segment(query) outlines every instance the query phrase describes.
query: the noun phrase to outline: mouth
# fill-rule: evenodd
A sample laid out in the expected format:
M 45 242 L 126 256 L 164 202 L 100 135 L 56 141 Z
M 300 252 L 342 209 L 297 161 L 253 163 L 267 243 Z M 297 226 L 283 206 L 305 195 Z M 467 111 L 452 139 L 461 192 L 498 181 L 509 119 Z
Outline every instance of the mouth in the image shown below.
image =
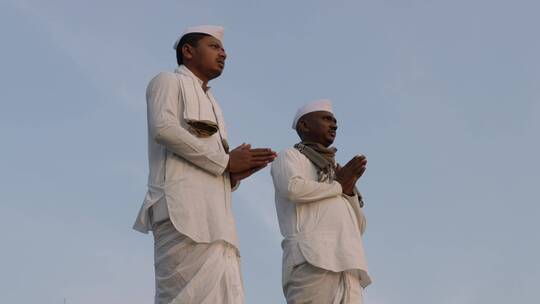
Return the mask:
M 224 60 L 218 60 L 217 62 L 221 69 L 222 68 L 223 69 L 225 65 L 225 64 Z
M 337 137 L 336 136 L 336 131 L 329 131 L 329 135 L 333 138 Z

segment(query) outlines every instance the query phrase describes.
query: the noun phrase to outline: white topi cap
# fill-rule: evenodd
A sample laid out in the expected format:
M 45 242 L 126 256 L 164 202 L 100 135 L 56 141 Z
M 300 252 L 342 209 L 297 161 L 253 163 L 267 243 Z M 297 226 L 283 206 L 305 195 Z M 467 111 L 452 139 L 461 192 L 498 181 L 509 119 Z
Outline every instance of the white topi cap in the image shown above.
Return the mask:
M 300 118 L 306 114 L 313 112 L 320 111 L 324 111 L 329 112 L 333 114 L 332 105 L 332 104 L 331 100 L 327 99 L 323 99 L 321 100 L 317 100 L 309 103 L 305 105 L 298 109 L 295 116 L 293 121 L 292 128 L 296 130 L 296 127 L 298 122 Z
M 222 26 L 206 25 L 199 25 L 201 26 L 197 26 L 189 27 L 178 37 L 173 46 L 173 50 L 174 48 L 176 50 L 181 39 L 184 35 L 192 33 L 200 33 L 207 34 L 214 37 L 220 41 L 222 44 L 223 42 L 224 29 Z

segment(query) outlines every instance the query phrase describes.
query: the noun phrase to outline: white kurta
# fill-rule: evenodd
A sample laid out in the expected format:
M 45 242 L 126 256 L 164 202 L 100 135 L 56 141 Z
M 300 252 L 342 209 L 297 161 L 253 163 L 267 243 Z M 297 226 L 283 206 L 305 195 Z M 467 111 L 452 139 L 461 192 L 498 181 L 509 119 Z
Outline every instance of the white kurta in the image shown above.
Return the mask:
M 225 171 L 229 158 L 222 145 L 222 140 L 226 137 L 224 121 L 220 108 L 209 91 L 203 92 L 200 86 L 202 82 L 184 66 L 180 66 L 174 73 L 162 72 L 152 79 L 147 89 L 148 139 L 149 167 L 148 191 L 133 228 L 146 233 L 152 228 L 152 211 L 156 211 L 159 219 L 169 218 L 178 231 L 198 243 L 207 243 L 223 240 L 238 248 L 237 232 L 231 206 L 231 191 L 229 175 Z M 219 126 L 220 131 L 207 138 L 200 138 L 191 133 L 184 117 L 184 103 L 195 103 L 193 107 L 201 113 L 213 113 Z M 198 98 L 189 101 L 181 89 L 181 77 L 192 79 Z
M 362 234 L 365 228 L 365 217 L 360 207 L 357 196 L 350 197 L 343 194 L 341 186 L 337 181 L 329 183 L 317 181 L 317 170 L 307 157 L 293 147 L 281 152 L 273 163 L 271 171 L 275 189 L 275 200 L 281 233 L 284 238 L 282 243 L 283 253 L 283 287 L 288 283 L 294 266 L 307 262 L 312 265 L 332 272 L 353 271 L 359 276 L 361 286 L 365 287 L 371 283 L 371 279 L 369 275 L 362 242 Z

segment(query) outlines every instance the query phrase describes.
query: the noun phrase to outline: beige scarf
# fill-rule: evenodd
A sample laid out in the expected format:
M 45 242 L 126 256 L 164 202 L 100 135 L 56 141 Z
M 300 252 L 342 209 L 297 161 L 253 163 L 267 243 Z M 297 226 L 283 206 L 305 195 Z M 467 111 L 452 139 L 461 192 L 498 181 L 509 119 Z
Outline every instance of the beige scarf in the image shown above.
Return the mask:
M 337 149 L 333 147 L 327 148 L 320 144 L 319 143 L 302 141 L 294 146 L 297 150 L 303 154 L 317 167 L 318 179 L 319 182 L 326 182 L 324 181 L 332 182 L 335 177 L 335 169 L 336 167 L 335 156 Z

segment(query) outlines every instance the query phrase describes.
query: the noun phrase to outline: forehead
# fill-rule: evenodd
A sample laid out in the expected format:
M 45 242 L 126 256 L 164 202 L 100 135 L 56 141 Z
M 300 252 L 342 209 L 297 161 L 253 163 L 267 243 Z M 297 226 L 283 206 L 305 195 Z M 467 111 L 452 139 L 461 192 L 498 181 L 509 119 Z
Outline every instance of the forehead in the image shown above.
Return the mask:
M 204 37 L 199 41 L 209 44 L 212 43 L 217 43 L 220 47 L 224 47 L 223 46 L 220 40 L 212 36 L 209 35 Z
M 320 117 L 327 117 L 329 116 L 335 118 L 334 114 L 330 112 L 326 111 L 316 111 L 308 114 L 313 114 L 313 116 Z

